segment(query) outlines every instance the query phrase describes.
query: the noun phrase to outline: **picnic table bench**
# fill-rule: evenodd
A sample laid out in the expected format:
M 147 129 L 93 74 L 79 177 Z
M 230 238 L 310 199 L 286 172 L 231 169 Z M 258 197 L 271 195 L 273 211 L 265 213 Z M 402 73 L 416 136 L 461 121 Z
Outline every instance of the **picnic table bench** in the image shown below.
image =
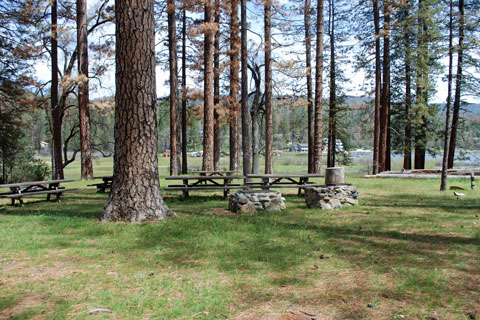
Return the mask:
M 181 181 L 181 184 L 168 185 L 164 190 L 173 191 L 178 190 L 183 192 L 183 196 L 187 198 L 189 195 L 189 191 L 200 190 L 224 190 L 224 197 L 226 197 L 231 189 L 244 189 L 245 187 L 243 183 L 232 183 L 233 180 L 243 180 L 246 178 L 243 176 L 235 176 L 225 175 L 221 176 L 217 175 L 201 175 L 197 176 L 169 176 L 164 179 L 169 180 Z
M 268 190 L 274 188 L 298 188 L 298 194 L 301 195 L 301 190 L 307 187 L 317 186 L 317 184 L 309 179 L 316 178 L 320 178 L 325 177 L 321 174 L 312 173 L 302 174 L 291 174 L 285 173 L 283 174 L 247 174 L 247 180 L 244 184 L 250 188 L 259 188 Z M 253 181 L 253 179 L 260 179 L 260 181 Z
M 112 190 L 111 189 L 113 181 L 113 176 L 102 176 L 98 177 L 93 177 L 93 179 L 102 179 L 102 182 L 98 183 L 90 184 L 86 186 L 94 186 L 97 188 L 97 192 L 100 193 L 105 193 L 107 188 L 108 189 Z
M 78 188 L 67 188 L 59 186 L 62 183 L 71 182 L 75 180 L 59 179 L 58 180 L 42 181 L 26 182 L 0 185 L 0 189 L 5 188 L 9 188 L 9 191 L 0 193 L 0 198 L 7 198 L 11 199 L 11 205 L 14 206 L 17 199 L 23 207 L 24 203 L 22 198 L 28 196 L 33 196 L 41 194 L 47 194 L 47 201 L 49 201 L 52 194 L 56 195 L 56 201 L 59 202 L 61 196 L 65 192 L 71 191 L 78 190 Z

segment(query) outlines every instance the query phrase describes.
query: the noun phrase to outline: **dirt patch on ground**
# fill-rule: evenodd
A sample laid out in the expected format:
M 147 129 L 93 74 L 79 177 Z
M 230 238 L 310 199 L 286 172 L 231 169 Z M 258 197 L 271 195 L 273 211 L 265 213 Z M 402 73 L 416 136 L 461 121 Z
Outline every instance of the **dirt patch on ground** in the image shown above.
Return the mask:
M 273 303 L 271 302 L 260 304 L 238 313 L 232 316 L 231 319 L 244 320 L 256 320 L 260 319 L 271 320 L 292 320 L 333 319 L 335 318 L 333 314 L 329 314 L 328 312 L 309 307 L 301 308 L 297 306 L 288 307 L 286 303 L 278 302 Z
M 20 298 L 16 304 L 11 307 L 4 310 L 0 311 L 0 319 L 10 319 L 16 316 L 22 316 L 22 318 L 43 319 L 49 319 L 48 314 L 38 314 L 38 310 L 33 312 L 33 310 L 40 308 L 44 310 L 52 310 L 51 306 L 52 306 L 51 302 L 44 296 L 35 294 L 28 294 Z M 31 312 L 36 315 L 29 315 Z
M 206 211 L 212 215 L 217 216 L 236 216 L 236 214 L 230 211 L 224 209 L 220 209 L 216 208 L 216 209 Z
M 49 266 L 45 264 L 37 265 L 31 265 L 32 261 L 26 260 L 13 259 L 11 260 L 0 263 L 0 267 L 5 278 L 1 281 L 6 285 L 17 285 L 25 282 L 38 281 L 43 281 L 49 279 L 59 279 L 74 274 L 83 273 L 83 271 L 74 268 L 69 264 L 57 263 L 53 266 Z

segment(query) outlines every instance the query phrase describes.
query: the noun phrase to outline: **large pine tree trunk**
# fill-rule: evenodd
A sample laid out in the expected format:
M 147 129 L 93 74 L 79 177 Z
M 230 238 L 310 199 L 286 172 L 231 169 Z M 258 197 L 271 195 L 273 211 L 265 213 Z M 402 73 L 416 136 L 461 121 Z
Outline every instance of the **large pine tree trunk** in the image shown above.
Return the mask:
M 239 58 L 240 40 L 238 32 L 240 28 L 238 14 L 238 0 L 230 0 L 230 49 L 229 53 L 230 63 L 230 123 L 230 170 L 239 170 L 240 144 L 240 119 L 241 107 L 239 101 Z
M 51 0 L 51 58 L 52 70 L 51 93 L 51 109 L 52 123 L 51 127 L 52 129 L 53 141 L 54 169 L 51 173 L 55 179 L 64 179 L 62 155 L 62 128 L 63 114 L 58 103 L 58 52 L 57 29 L 57 0 Z
M 251 173 L 251 158 L 249 126 L 248 97 L 248 67 L 247 38 L 247 17 L 246 0 L 241 0 L 241 112 L 242 134 L 243 172 L 244 175 Z
M 213 82 L 213 78 L 214 74 L 213 69 L 213 60 L 214 50 L 213 41 L 214 31 L 209 28 L 205 33 L 204 44 L 204 116 L 203 139 L 203 153 L 202 170 L 207 171 L 211 171 L 215 168 L 213 163 L 214 157 L 213 153 L 214 137 L 213 133 L 214 129 L 214 123 Z M 205 23 L 209 24 L 213 22 L 213 6 L 211 0 L 206 0 L 205 5 Z
M 463 62 L 463 49 L 464 27 L 464 0 L 459 0 L 458 6 L 459 10 L 459 40 L 457 62 L 456 84 L 454 101 L 453 108 L 453 113 L 450 140 L 448 160 L 448 168 L 453 168 L 455 153 L 457 133 L 459 123 L 460 105 L 461 93 Z
M 181 121 L 182 139 L 182 174 L 187 174 L 188 169 L 187 158 L 187 96 L 186 73 L 186 9 L 184 6 L 183 10 L 182 23 L 182 112 L 181 110 L 182 117 Z
M 372 0 L 373 4 L 374 23 L 375 41 L 375 89 L 374 112 L 374 117 L 373 140 L 373 156 L 372 173 L 376 174 L 380 171 L 379 168 L 380 139 L 380 112 L 381 82 L 381 76 L 380 53 L 381 50 L 380 45 L 379 8 L 378 4 L 378 0 Z
M 178 175 L 180 169 L 178 165 L 179 156 L 177 146 L 177 138 L 178 132 L 177 127 L 178 119 L 177 121 L 178 107 L 178 90 L 177 67 L 177 43 L 175 10 L 176 10 L 175 0 L 168 0 L 168 6 L 167 10 L 168 20 L 168 35 L 169 57 L 170 92 L 169 103 L 170 101 L 170 171 L 170 175 Z
M 304 13 L 305 40 L 306 52 L 306 70 L 307 92 L 307 98 L 308 102 L 307 109 L 307 118 L 308 151 L 308 173 L 313 173 L 313 163 L 314 135 L 313 125 L 314 113 L 312 83 L 312 76 L 311 53 L 311 25 L 310 21 L 311 9 L 311 4 L 310 0 L 305 0 Z
M 387 163 L 387 157 L 390 157 L 388 142 L 388 136 L 390 94 L 390 1 L 384 0 L 383 6 L 384 14 L 384 22 L 383 35 L 384 39 L 383 54 L 383 86 L 381 94 L 380 125 L 379 161 L 379 171 L 384 171 L 388 170 Z
M 157 141 L 158 143 L 156 94 L 155 83 L 155 42 L 154 13 L 153 0 L 135 0 L 133 1 L 117 1 L 115 5 L 116 29 L 116 76 L 114 176 L 112 188 L 109 199 L 100 217 L 100 221 L 118 221 L 139 222 L 162 219 L 169 215 L 175 215 L 168 207 L 161 196 L 158 170 Z M 135 11 L 135 15 L 130 14 Z
M 272 47 L 271 46 L 271 0 L 266 0 L 264 7 L 264 22 L 265 44 L 265 124 L 266 122 L 265 129 L 265 174 L 273 174 L 273 135 L 272 90 L 272 79 L 271 56 Z
M 449 7 L 450 7 L 449 16 L 449 39 L 448 54 L 449 62 L 448 66 L 447 85 L 447 95 L 445 121 L 445 128 L 443 146 L 444 150 L 443 151 L 442 166 L 440 191 L 446 191 L 447 185 L 447 169 L 448 165 L 449 145 L 449 140 L 450 116 L 451 100 L 452 80 L 453 58 L 453 5 L 452 0 L 450 0 Z
M 214 170 L 219 171 L 220 169 L 221 144 L 220 133 L 220 116 L 218 110 L 220 107 L 220 31 L 216 30 L 214 38 L 214 93 Z M 214 19 L 216 24 L 219 25 L 220 23 L 220 0 L 215 0 L 215 8 Z
M 78 73 L 84 77 L 79 83 L 78 88 L 79 119 L 80 129 L 81 157 L 81 179 L 93 179 L 93 168 L 91 151 L 90 130 L 89 95 L 88 68 L 88 48 L 87 25 L 87 0 L 77 0 L 77 39 L 78 61 Z
M 315 86 L 314 127 L 314 144 L 313 159 L 314 157 L 313 170 L 314 173 L 320 173 L 322 169 L 322 145 L 323 141 L 322 132 L 322 100 L 323 86 L 322 82 L 323 72 L 323 54 L 324 48 L 323 44 L 324 22 L 324 0 L 317 0 L 317 18 L 316 22 L 317 30 L 316 39 L 317 37 L 316 50 L 316 63 Z

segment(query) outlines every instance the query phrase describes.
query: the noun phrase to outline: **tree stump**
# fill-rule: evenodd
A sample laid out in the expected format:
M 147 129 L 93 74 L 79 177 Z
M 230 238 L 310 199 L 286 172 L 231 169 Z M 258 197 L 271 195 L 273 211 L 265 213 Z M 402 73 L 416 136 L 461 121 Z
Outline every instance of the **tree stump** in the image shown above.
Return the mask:
M 344 174 L 344 168 L 342 167 L 328 167 L 330 168 L 326 168 L 325 177 L 325 184 L 328 185 L 332 185 L 343 184 L 345 183 Z

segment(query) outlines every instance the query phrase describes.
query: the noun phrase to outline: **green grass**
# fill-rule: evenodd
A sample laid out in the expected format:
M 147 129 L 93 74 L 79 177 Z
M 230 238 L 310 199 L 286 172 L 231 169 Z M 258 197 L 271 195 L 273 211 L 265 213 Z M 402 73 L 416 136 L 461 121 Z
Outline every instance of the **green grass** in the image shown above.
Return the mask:
M 235 216 L 226 212 L 227 202 L 219 192 L 194 194 L 189 200 L 180 199 L 180 192 L 164 194 L 168 205 L 177 212 L 178 218 L 152 224 L 139 225 L 98 223 L 96 218 L 108 197 L 81 181 L 70 184 L 81 189 L 65 195 L 61 203 L 46 202 L 28 198 L 25 207 L 11 207 L 2 199 L 0 217 L 0 319 L 305 319 L 309 318 L 328 319 L 467 319 L 480 317 L 480 200 L 477 191 L 468 190 L 469 180 L 453 180 L 448 183 L 466 188 L 466 198 L 456 199 L 451 191 L 439 192 L 439 180 L 366 179 L 349 174 L 347 182 L 355 184 L 360 192 L 360 206 L 325 212 L 306 208 L 303 200 L 291 189 L 286 196 L 287 210 L 280 213 L 272 212 Z M 95 175 L 111 174 L 111 159 L 95 160 Z M 276 168 L 277 172 L 298 171 L 294 164 L 285 162 Z M 161 178 L 167 174 L 168 159 L 160 158 Z M 67 169 L 66 176 L 76 178 L 79 170 L 77 164 Z M 110 309 L 112 313 L 86 314 L 96 308 Z

